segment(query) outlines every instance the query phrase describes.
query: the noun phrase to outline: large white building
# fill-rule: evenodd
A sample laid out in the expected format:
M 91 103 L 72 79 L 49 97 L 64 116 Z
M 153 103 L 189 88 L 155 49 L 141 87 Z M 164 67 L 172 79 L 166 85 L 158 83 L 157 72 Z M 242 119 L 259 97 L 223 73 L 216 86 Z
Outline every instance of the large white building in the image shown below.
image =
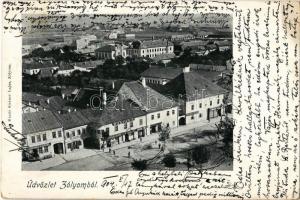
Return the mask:
M 153 58 L 159 55 L 164 54 L 170 54 L 174 52 L 174 47 L 173 43 L 168 41 L 169 40 L 162 39 L 160 40 L 152 40 L 140 41 L 136 41 L 132 42 L 132 43 L 127 50 L 127 55 L 131 57 L 148 57 Z
M 180 105 L 179 118 L 179 125 L 183 125 L 193 123 L 199 121 L 208 121 L 213 118 L 217 117 L 223 114 L 225 109 L 224 100 L 228 92 L 228 91 L 213 83 L 209 80 L 205 78 L 198 72 L 194 71 L 190 71 L 190 67 L 185 67 L 180 75 L 170 81 L 161 88 L 161 92 L 171 95 L 176 99 Z
M 178 118 L 178 104 L 173 100 L 161 94 L 154 90 L 146 84 L 146 80 L 144 79 L 140 82 L 138 81 L 126 82 L 120 87 L 119 94 L 124 98 L 129 99 L 139 105 L 142 109 L 146 111 L 147 129 L 147 133 L 159 132 L 163 126 L 167 126 L 171 128 L 174 128 L 178 126 L 177 120 Z
M 106 45 L 102 47 L 95 50 L 95 55 L 97 59 L 113 59 L 113 60 L 118 56 L 123 56 L 121 57 L 126 58 L 127 56 L 127 51 L 126 53 L 127 46 L 122 44 L 116 44 L 114 45 Z

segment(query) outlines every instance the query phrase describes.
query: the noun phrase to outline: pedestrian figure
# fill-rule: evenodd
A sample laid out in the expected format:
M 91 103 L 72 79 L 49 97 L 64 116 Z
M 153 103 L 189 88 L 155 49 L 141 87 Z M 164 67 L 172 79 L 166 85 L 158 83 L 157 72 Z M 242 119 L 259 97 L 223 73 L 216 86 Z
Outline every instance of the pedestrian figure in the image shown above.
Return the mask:
M 128 152 L 128 158 L 130 158 L 130 152 Z
M 115 150 L 113 150 L 113 155 L 115 155 Z
M 161 145 L 159 142 L 158 147 L 160 150 Z
M 109 148 L 109 153 L 111 153 L 111 148 Z
M 164 146 L 162 146 L 161 149 L 161 151 L 164 151 Z

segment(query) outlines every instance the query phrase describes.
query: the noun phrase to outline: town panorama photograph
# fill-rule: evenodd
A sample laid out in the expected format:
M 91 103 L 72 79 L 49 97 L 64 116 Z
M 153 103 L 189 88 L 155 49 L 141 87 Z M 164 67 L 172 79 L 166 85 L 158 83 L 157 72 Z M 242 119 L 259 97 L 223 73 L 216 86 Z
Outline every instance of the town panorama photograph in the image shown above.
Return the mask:
M 233 170 L 233 131 L 235 123 L 232 117 L 232 78 L 233 74 L 232 53 L 232 16 L 209 13 L 201 16 L 205 18 L 204 23 L 179 23 L 165 23 L 153 17 L 138 23 L 125 23 L 121 25 L 107 22 L 99 23 L 88 23 L 76 29 L 30 31 L 22 36 L 22 133 L 25 137 L 22 159 L 22 170 L 38 171 L 42 170 L 65 171 L 93 171 L 190 170 Z M 221 18 L 227 23 L 215 23 L 215 18 Z

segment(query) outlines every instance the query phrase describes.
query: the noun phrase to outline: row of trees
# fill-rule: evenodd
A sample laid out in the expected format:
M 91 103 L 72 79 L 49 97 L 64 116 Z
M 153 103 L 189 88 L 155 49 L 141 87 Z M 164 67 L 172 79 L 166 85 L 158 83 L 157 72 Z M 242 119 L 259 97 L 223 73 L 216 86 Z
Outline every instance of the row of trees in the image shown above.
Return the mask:
M 183 53 L 180 57 L 172 59 L 172 61 L 166 65 L 168 66 L 172 66 L 177 65 L 181 67 L 183 67 L 187 66 L 191 63 L 201 64 L 220 65 L 226 65 L 226 61 L 232 58 L 232 51 L 231 49 L 224 51 L 218 51 L 218 50 L 211 52 L 207 55 L 205 55 L 201 56 L 196 54 L 192 54 L 192 50 L 190 48 L 186 48 L 183 52 Z

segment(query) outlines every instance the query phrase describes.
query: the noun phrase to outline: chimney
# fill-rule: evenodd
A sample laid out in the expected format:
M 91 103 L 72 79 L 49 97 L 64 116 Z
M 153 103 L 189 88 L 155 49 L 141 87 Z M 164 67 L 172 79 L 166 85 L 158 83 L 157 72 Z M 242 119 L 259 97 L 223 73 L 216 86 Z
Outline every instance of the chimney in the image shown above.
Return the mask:
M 190 72 L 190 66 L 185 67 L 183 69 L 183 73 L 187 73 Z
M 142 77 L 142 83 L 143 87 L 146 87 L 146 81 L 145 77 Z
M 47 100 L 47 104 L 50 104 L 50 99 L 48 98 Z
M 103 95 L 103 105 L 105 106 L 106 105 L 107 97 L 106 92 L 104 92 Z
M 112 83 L 112 89 L 115 89 L 115 85 L 113 80 Z

